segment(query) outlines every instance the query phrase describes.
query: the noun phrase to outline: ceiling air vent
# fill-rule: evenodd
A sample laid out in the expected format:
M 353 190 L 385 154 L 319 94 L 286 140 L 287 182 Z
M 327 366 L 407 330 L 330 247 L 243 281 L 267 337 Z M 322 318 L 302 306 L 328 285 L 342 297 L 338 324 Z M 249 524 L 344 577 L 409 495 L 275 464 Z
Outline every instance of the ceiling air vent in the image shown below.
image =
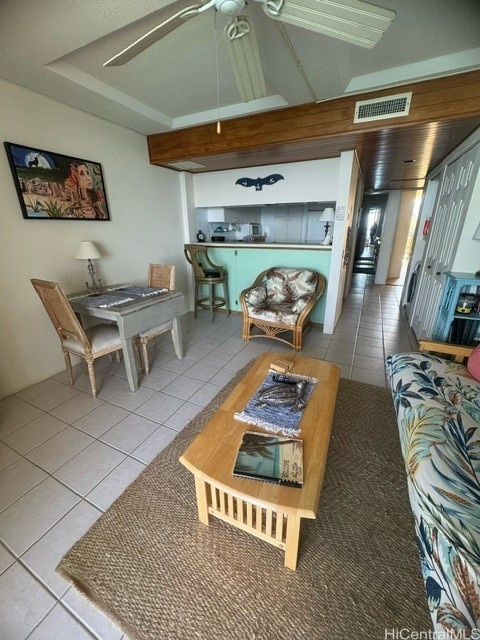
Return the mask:
M 359 101 L 356 103 L 355 110 L 354 123 L 384 119 L 408 115 L 409 111 L 412 93 L 408 92 L 406 93 L 393 95 L 369 100 Z

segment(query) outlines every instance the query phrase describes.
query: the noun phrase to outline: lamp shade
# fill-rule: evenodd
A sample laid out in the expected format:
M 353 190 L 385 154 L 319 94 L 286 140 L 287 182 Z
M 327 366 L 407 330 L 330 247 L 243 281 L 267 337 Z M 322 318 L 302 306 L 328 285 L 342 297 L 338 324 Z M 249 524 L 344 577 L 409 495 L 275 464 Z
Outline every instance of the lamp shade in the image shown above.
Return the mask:
M 75 259 L 82 259 L 86 260 L 91 259 L 97 259 L 101 258 L 101 255 L 94 243 L 90 241 L 82 241 L 80 243 L 75 256 Z
M 326 207 L 320 214 L 319 218 L 316 220 L 319 222 L 333 222 L 335 219 L 335 210 L 331 207 Z

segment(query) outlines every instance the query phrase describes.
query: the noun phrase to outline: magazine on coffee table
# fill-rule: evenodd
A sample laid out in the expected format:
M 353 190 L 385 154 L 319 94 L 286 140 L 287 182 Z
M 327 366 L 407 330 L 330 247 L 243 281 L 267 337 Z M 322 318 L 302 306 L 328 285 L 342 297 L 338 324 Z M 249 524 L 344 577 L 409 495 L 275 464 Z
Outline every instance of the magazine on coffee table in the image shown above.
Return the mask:
M 300 439 L 278 436 L 266 433 L 246 431 L 243 435 L 234 466 L 233 475 L 246 478 L 274 483 L 299 488 L 303 487 L 303 443 Z

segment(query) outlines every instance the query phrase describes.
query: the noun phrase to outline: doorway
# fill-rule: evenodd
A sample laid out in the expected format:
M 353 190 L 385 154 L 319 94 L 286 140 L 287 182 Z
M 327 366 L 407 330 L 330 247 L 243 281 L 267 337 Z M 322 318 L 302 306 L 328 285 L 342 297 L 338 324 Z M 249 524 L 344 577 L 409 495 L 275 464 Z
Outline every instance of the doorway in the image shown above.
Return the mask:
M 362 212 L 360 217 L 358 226 L 355 250 L 353 273 L 359 273 L 375 275 L 381 243 L 382 231 L 386 204 L 388 199 L 388 194 L 377 194 L 375 195 L 365 195 L 362 204 Z
M 406 203 L 402 201 L 403 206 L 400 210 L 392 250 L 386 284 L 404 287 L 406 276 L 412 255 L 418 223 L 419 215 L 423 192 L 420 190 L 407 193 Z

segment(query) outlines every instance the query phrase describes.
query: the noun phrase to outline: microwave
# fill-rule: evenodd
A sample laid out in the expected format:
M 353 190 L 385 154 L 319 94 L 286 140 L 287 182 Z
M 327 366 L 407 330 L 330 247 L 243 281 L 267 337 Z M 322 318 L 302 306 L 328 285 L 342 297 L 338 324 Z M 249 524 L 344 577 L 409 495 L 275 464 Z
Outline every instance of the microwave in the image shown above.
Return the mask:
M 249 235 L 254 236 L 260 236 L 262 235 L 261 230 L 261 225 L 257 223 L 250 223 L 249 226 Z

